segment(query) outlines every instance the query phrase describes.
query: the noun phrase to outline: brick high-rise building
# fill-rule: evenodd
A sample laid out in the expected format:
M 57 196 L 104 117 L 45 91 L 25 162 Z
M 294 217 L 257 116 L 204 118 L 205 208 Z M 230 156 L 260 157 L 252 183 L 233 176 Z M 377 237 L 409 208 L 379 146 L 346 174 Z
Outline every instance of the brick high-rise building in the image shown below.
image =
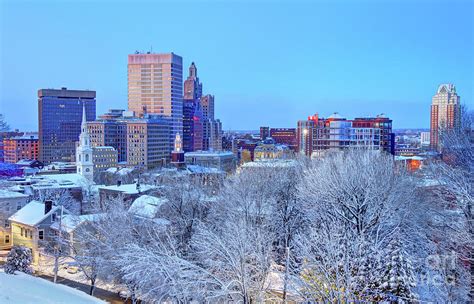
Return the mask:
M 172 53 L 161 54 L 147 53 L 146 54 L 136 53 L 128 56 L 128 109 L 134 112 L 137 117 L 143 117 L 145 113 L 150 114 L 154 114 L 169 118 L 171 121 L 171 131 L 169 135 L 169 140 L 170 154 L 176 133 L 183 134 L 183 78 L 182 57 Z
M 95 120 L 96 114 L 96 92 L 83 90 L 68 90 L 66 87 L 59 90 L 51 89 L 39 89 L 38 94 L 39 148 L 39 160 L 45 163 L 57 162 L 58 161 L 71 162 L 75 161 L 76 143 L 81 132 L 81 125 L 83 106 L 85 106 L 87 122 Z
M 26 135 L 7 138 L 3 139 L 4 151 L 4 163 L 16 163 L 23 159 L 32 159 L 37 160 L 39 155 L 39 151 L 38 134 L 24 134 Z
M 456 92 L 456 87 L 452 84 L 441 84 L 438 88 L 437 92 L 432 99 L 430 126 L 430 145 L 431 149 L 441 151 L 440 135 L 445 130 L 460 129 L 461 114 L 460 107 L 460 97 Z

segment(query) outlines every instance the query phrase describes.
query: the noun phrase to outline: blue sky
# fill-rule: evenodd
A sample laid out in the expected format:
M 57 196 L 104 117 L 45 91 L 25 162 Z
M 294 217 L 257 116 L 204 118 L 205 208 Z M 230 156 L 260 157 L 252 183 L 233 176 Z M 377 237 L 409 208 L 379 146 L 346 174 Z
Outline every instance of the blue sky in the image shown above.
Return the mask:
M 393 119 L 395 128 L 429 127 L 429 105 L 438 85 L 444 82 L 454 83 L 463 102 L 474 108 L 474 1 L 432 1 L 424 0 L 404 1 L 228 1 L 121 2 L 103 1 L 15 1 L 1 0 L 0 6 L 0 113 L 4 113 L 11 127 L 26 130 L 37 130 L 37 89 L 44 88 L 92 89 L 97 91 L 97 113 L 101 114 L 110 108 L 127 108 L 127 54 L 152 48 L 154 52 L 174 52 L 183 56 L 185 77 L 190 62 L 195 60 L 205 93 L 216 95 L 216 115 L 223 121 L 224 129 L 256 129 L 262 125 L 277 127 L 295 127 L 297 121 L 317 112 L 324 117 L 336 111 L 349 118 L 384 113 Z

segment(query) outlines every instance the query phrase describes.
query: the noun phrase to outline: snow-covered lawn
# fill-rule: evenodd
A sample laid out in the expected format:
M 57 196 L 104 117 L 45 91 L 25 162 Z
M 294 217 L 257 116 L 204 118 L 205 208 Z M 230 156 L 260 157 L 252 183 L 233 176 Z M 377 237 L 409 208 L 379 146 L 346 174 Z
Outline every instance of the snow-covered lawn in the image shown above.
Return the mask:
M 43 279 L 39 278 L 19 272 L 17 272 L 13 275 L 5 274 L 3 270 L 0 270 L 0 303 L 10 304 L 11 303 L 33 304 L 40 303 L 46 304 L 53 303 L 57 304 L 61 303 L 76 304 L 85 304 L 106 303 L 101 300 L 90 296 L 83 292 L 67 286 L 52 283 Z

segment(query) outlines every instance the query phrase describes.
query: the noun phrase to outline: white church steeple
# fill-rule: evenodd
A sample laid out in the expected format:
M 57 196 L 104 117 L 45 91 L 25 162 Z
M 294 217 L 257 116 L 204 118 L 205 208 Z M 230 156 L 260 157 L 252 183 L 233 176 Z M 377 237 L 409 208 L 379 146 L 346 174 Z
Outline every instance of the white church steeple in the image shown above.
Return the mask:
M 83 110 L 81 126 L 81 132 L 79 138 L 79 144 L 76 149 L 76 161 L 77 173 L 82 175 L 90 181 L 93 181 L 93 169 L 92 148 L 90 144 L 90 137 L 88 133 L 87 127 L 86 112 L 85 103 L 83 103 Z

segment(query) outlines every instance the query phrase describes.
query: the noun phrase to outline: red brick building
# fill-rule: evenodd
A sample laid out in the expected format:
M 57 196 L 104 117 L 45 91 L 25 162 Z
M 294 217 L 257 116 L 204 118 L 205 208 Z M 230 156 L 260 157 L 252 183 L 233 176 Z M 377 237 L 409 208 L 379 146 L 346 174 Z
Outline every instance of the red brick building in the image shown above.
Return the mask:
M 4 162 L 9 163 L 16 163 L 23 159 L 33 159 L 37 160 L 39 155 L 39 148 L 38 135 L 34 134 L 34 135 L 25 134 L 25 135 L 16 137 L 6 138 L 3 140 L 4 156 Z

